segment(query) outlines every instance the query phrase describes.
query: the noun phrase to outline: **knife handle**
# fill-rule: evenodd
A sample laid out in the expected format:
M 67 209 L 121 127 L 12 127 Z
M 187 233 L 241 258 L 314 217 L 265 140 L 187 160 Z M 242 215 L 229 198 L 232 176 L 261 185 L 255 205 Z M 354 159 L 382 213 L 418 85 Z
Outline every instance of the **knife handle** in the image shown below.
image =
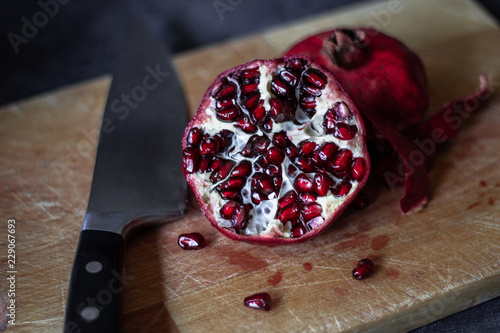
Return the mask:
M 83 230 L 81 233 L 73 267 L 70 284 L 66 311 L 64 333 L 106 332 L 110 333 L 121 332 L 121 294 L 126 282 L 122 270 L 122 263 L 124 240 L 122 235 L 113 232 L 98 230 Z

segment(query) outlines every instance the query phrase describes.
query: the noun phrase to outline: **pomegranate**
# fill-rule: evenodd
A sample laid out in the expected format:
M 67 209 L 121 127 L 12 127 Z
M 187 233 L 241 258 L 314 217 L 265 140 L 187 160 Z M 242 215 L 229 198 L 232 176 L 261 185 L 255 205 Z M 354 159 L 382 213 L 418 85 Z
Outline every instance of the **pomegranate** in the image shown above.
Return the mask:
M 340 28 L 320 33 L 300 41 L 287 52 L 287 56 L 299 54 L 309 56 L 328 69 L 337 77 L 364 117 L 370 139 L 385 139 L 399 156 L 403 163 L 401 181 L 396 181 L 382 168 L 386 180 L 391 186 L 397 183 L 404 183 L 405 193 L 399 203 L 404 214 L 422 207 L 428 201 L 429 187 L 427 172 L 428 159 L 422 162 L 415 160 L 420 147 L 415 144 L 416 139 L 431 139 L 435 128 L 442 128 L 450 139 L 457 131 L 454 121 L 449 121 L 454 115 L 449 112 L 449 108 L 464 104 L 471 96 L 464 100 L 456 101 L 444 107 L 430 119 L 424 120 L 428 102 L 428 90 L 424 66 L 418 56 L 401 42 L 374 29 L 362 28 Z M 485 95 L 488 84 L 483 76 L 481 82 L 481 92 L 471 95 L 477 99 Z M 389 164 L 389 168 L 397 169 L 398 165 Z
M 198 250 L 204 248 L 205 244 L 205 240 L 203 236 L 199 233 L 197 232 L 193 232 L 195 233 L 182 234 L 178 236 L 178 245 L 182 248 L 186 250 Z
M 264 293 L 260 293 L 254 294 L 249 296 L 244 299 L 244 305 L 248 307 L 260 310 L 268 311 L 270 310 L 272 305 L 272 301 L 270 296 L 268 293 L 262 292 Z
M 373 271 L 374 267 L 374 263 L 369 259 L 362 259 L 358 262 L 357 266 L 352 272 L 353 277 L 358 280 L 367 278 Z
M 260 243 L 294 243 L 309 239 L 323 231 L 335 220 L 355 197 L 366 181 L 370 167 L 363 122 L 355 106 L 332 74 L 307 57 L 295 56 L 266 60 L 256 60 L 228 70 L 219 75 L 207 91 L 196 114 L 187 126 L 183 140 L 183 171 L 206 217 L 222 233 L 232 239 Z

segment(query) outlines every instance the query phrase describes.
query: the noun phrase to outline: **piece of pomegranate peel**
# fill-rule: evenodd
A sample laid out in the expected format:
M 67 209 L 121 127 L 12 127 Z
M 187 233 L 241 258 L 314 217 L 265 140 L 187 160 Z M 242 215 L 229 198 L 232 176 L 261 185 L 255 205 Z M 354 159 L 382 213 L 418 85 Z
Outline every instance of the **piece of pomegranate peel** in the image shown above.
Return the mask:
M 187 127 L 183 139 L 183 167 L 184 173 L 206 217 L 220 232 L 232 239 L 264 244 L 296 243 L 312 238 L 325 230 L 336 220 L 365 184 L 370 168 L 370 162 L 366 146 L 364 125 L 357 109 L 333 75 L 307 57 L 296 56 L 265 60 L 256 60 L 228 70 L 219 75 L 207 91 L 196 114 Z
M 448 139 L 453 137 L 458 129 L 454 120 L 461 107 L 471 112 L 477 110 L 486 98 L 488 85 L 485 76 L 481 76 L 481 88 L 479 92 L 462 100 L 449 103 L 428 120 L 423 120 L 428 104 L 428 88 L 424 66 L 418 56 L 403 43 L 374 29 L 345 27 L 323 32 L 307 38 L 294 45 L 285 55 L 290 56 L 301 54 L 312 58 L 332 72 L 339 80 L 362 114 L 368 133 L 372 133 L 371 141 L 383 137 L 400 157 L 403 167 L 394 164 L 392 159 L 385 162 L 391 169 L 381 171 L 390 188 L 404 183 L 405 193 L 400 202 L 401 210 L 406 213 L 422 208 L 428 200 L 430 186 L 426 169 L 431 155 L 423 156 L 415 141 L 420 140 L 432 139 L 435 129 L 442 129 Z M 396 173 L 392 171 L 398 169 Z

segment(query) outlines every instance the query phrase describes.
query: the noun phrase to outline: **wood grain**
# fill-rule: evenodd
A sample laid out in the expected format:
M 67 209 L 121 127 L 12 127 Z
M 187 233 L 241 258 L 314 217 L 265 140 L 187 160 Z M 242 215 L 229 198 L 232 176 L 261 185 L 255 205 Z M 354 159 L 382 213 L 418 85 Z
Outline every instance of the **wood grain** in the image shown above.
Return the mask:
M 127 332 L 170 332 L 215 331 L 219 332 L 274 331 L 302 332 L 406 331 L 500 295 L 500 131 L 500 49 L 500 32 L 494 21 L 469 1 L 394 1 L 344 9 L 285 26 L 263 34 L 231 41 L 179 55 L 176 60 L 187 94 L 190 117 L 194 114 L 206 88 L 218 74 L 229 67 L 254 59 L 278 56 L 297 40 L 311 33 L 338 25 L 378 25 L 382 30 L 403 40 L 421 56 L 426 67 L 430 85 L 430 113 L 446 101 L 467 95 L 476 88 L 479 73 L 486 72 L 492 82 L 491 97 L 487 108 L 465 122 L 460 135 L 442 151 L 431 172 L 432 198 L 425 210 L 405 216 L 400 214 L 398 202 L 402 190 L 391 191 L 372 182 L 369 186 L 371 205 L 363 211 L 350 210 L 324 235 L 304 244 L 280 247 L 263 247 L 229 241 L 210 226 L 194 202 L 184 220 L 140 232 L 129 241 L 125 252 L 126 288 L 124 294 L 124 326 Z M 1 108 L 0 113 L 0 185 L 0 208 L 2 219 L 15 218 L 17 222 L 18 287 L 16 332 L 61 332 L 71 267 L 91 183 L 97 135 L 111 77 L 106 76 Z M 269 313 L 250 310 L 242 305 L 244 296 L 261 291 L 268 291 L 276 304 Z M 203 251 L 184 251 L 175 244 L 178 234 L 192 231 L 202 232 L 209 243 Z M 364 257 L 372 258 L 378 268 L 368 280 L 355 281 L 350 274 L 357 261 Z M 2 255 L 1 277 L 5 275 L 6 258 Z M 6 235 L 6 223 L 1 222 L 0 233 Z M 6 249 L 6 237 L 1 237 L 0 247 Z M 7 290 L 2 278 L 2 291 Z

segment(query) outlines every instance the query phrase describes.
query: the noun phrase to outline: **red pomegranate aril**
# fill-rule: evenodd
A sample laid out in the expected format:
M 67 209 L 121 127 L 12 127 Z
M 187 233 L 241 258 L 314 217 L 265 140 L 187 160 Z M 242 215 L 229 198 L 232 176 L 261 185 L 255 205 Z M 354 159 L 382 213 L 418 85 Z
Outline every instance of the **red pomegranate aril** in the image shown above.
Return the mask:
M 344 123 L 337 123 L 333 135 L 341 140 L 349 140 L 353 139 L 356 134 L 356 128 L 352 126 L 350 126 Z
M 202 136 L 203 136 L 203 132 L 198 128 L 197 127 L 193 127 L 190 131 L 187 137 L 187 144 L 190 146 L 195 146 L 199 143 Z
M 210 155 L 214 154 L 218 152 L 220 147 L 219 143 L 216 139 L 212 138 L 207 138 L 209 139 L 204 139 L 200 144 L 200 154 L 205 155 Z
M 312 158 L 312 160 L 315 165 L 320 167 L 325 165 L 335 154 L 338 150 L 338 146 L 334 143 L 324 143 L 320 148 L 315 154 Z
M 219 190 L 232 189 L 239 189 L 243 188 L 246 183 L 246 179 L 242 177 L 232 177 L 217 186 Z
M 343 121 L 348 120 L 352 118 L 352 115 L 347 105 L 343 102 L 337 102 L 331 112 L 332 112 L 333 118 L 337 121 Z
M 247 116 L 243 116 L 238 120 L 236 121 L 234 125 L 237 127 L 241 128 L 245 133 L 250 133 L 248 134 L 254 133 L 257 131 L 257 127 L 251 122 Z
M 292 143 L 285 148 L 286 155 L 291 159 L 292 159 L 298 156 L 298 150 Z
M 288 99 L 291 93 L 291 90 L 289 86 L 280 78 L 278 77 L 274 77 L 271 83 L 271 90 L 276 97 Z
M 233 228 L 238 229 L 242 229 L 246 227 L 246 221 L 245 217 L 246 213 L 244 206 L 234 201 L 228 201 L 220 210 L 220 215 L 225 219 L 230 221 Z
M 334 109 L 329 109 L 325 114 L 323 118 L 323 123 L 322 123 L 326 133 L 331 134 L 335 133 L 336 128 L 336 124 L 337 122 Z
M 314 69 L 310 69 L 306 71 L 305 70 L 304 76 L 308 82 L 315 86 L 316 87 L 322 89 L 326 86 L 327 80 L 326 76 L 318 70 Z
M 366 163 L 363 158 L 357 157 L 359 158 L 355 158 L 352 164 L 351 173 L 351 179 L 358 181 L 364 178 L 364 177 L 366 170 Z
M 321 89 L 318 88 L 313 86 L 304 85 L 302 88 L 302 92 L 307 94 L 311 96 L 318 97 L 322 95 Z
M 317 145 L 314 141 L 304 140 L 305 141 L 301 141 L 298 146 L 299 152 L 299 154 L 303 156 L 308 157 L 312 156 L 312 155 L 314 151 L 317 147 Z
M 187 147 L 183 152 L 183 169 L 188 173 L 193 173 L 197 171 L 198 171 L 199 166 L 200 156 L 198 152 L 195 148 L 191 147 Z
M 273 177 L 273 182 L 275 189 L 277 189 L 279 191 L 282 185 L 283 181 L 282 177 L 280 176 L 275 176 L 277 177 Z M 276 195 L 276 192 L 275 193 Z
M 367 194 L 363 192 L 360 192 L 355 198 L 350 205 L 357 209 L 364 209 L 369 206 L 369 198 Z
M 220 167 L 222 163 L 222 160 L 220 158 L 214 157 L 213 157 L 210 163 L 209 169 L 207 170 L 212 171 L 217 171 Z
M 325 196 L 327 195 L 329 190 L 333 183 L 332 179 L 325 173 L 320 171 L 315 174 L 314 177 L 315 190 L 318 195 L 321 196 Z
M 291 102 L 285 100 L 281 100 L 277 98 L 272 98 L 269 100 L 270 106 L 270 110 L 269 112 L 271 117 L 276 123 L 280 123 L 285 121 L 294 120 L 294 108 Z
M 280 221 L 284 223 L 298 219 L 300 215 L 300 207 L 298 203 L 296 202 L 292 202 L 292 203 L 278 211 L 277 217 Z
M 271 309 L 272 305 L 272 301 L 270 295 L 267 293 L 258 293 L 247 297 L 244 300 L 244 305 L 251 308 L 261 310 L 268 311 Z
M 304 59 L 299 58 L 295 58 L 288 61 L 287 62 L 285 66 L 285 68 L 295 72 L 301 72 L 304 70 L 307 63 L 308 62 Z
M 239 117 L 241 116 L 241 112 L 239 108 L 236 106 L 223 110 L 217 110 L 216 112 L 216 116 L 220 121 L 227 122 L 231 122 L 235 120 Z
M 345 173 L 347 169 L 351 166 L 352 160 L 352 153 L 350 150 L 346 149 L 341 149 L 338 153 L 328 164 L 328 165 L 333 172 L 339 175 Z
M 251 162 L 247 160 L 243 160 L 243 161 L 236 165 L 231 172 L 231 177 L 244 177 L 249 176 L 252 170 Z
M 274 133 L 272 141 L 273 145 L 277 147 L 282 149 L 285 148 L 288 142 L 288 139 L 285 131 L 280 132 Z
M 246 110 L 251 111 L 255 108 L 256 108 L 260 101 L 260 94 L 254 94 L 246 96 L 242 99 L 243 106 L 244 106 Z
M 297 192 L 301 193 L 306 192 L 310 192 L 314 191 L 314 185 L 313 183 L 305 173 L 301 173 L 295 178 L 294 183 L 294 188 L 295 188 Z
M 282 171 L 281 164 L 277 165 L 272 164 L 268 166 L 266 170 L 266 173 L 272 176 L 278 176 L 282 174 Z M 279 188 L 278 186 L 277 188 Z
M 254 83 L 249 83 L 242 86 L 242 91 L 244 94 L 248 94 L 258 90 L 259 81 Z
M 209 168 L 209 166 L 211 162 L 211 158 L 209 156 L 205 156 L 200 159 L 199 168 L 199 170 L 197 170 L 201 173 L 205 173 Z
M 369 259 L 362 259 L 358 262 L 357 266 L 352 272 L 353 277 L 358 280 L 366 278 L 370 275 L 372 274 L 374 267 L 374 263 Z
M 317 203 L 313 202 L 314 203 L 309 203 L 303 206 L 302 209 L 301 216 L 304 222 L 307 222 L 316 217 L 320 216 L 323 210 L 321 205 Z
M 309 110 L 313 110 L 315 109 L 317 105 L 316 102 L 316 98 L 312 96 L 301 96 L 299 103 L 299 106 L 304 109 Z
M 199 233 L 195 232 L 196 233 L 190 233 L 182 234 L 178 236 L 178 244 L 182 249 L 187 250 L 197 250 L 202 249 L 205 245 L 205 240 L 203 236 Z
M 260 104 L 251 112 L 250 111 L 251 120 L 256 123 L 257 123 L 263 119 L 266 114 L 266 111 L 263 105 L 264 102 L 262 100 L 258 103 Z
M 333 192 L 335 196 L 339 197 L 343 197 L 347 195 L 350 191 L 352 186 L 351 183 L 345 180 L 343 181 L 337 185 Z
M 293 164 L 289 164 L 288 168 L 287 173 L 289 176 L 293 176 L 297 171 L 298 169 Z
M 257 180 L 255 187 L 259 192 L 260 193 L 264 195 L 268 195 L 275 191 L 275 189 L 273 181 L 271 177 L 265 174 L 261 174 L 259 178 Z
M 284 160 L 285 156 L 285 152 L 282 150 L 276 147 L 270 147 L 267 151 L 267 159 L 270 163 L 275 164 L 281 164 Z
M 278 208 L 282 209 L 283 208 L 291 204 L 292 203 L 297 201 L 297 193 L 293 190 L 291 190 L 287 192 L 278 200 Z
M 228 109 L 237 107 L 236 103 L 234 99 L 228 99 L 226 100 L 217 101 L 216 104 L 216 110 L 220 111 Z
M 256 68 L 247 69 L 241 72 L 241 78 L 243 79 L 244 83 L 245 81 L 249 81 L 257 79 L 260 77 L 260 72 L 258 67 L 254 67 Z
M 262 124 L 261 129 L 264 133 L 270 133 L 272 132 L 273 124 L 273 120 L 269 117 L 265 117 Z
M 305 172 L 312 172 L 314 169 L 314 167 L 308 159 L 300 157 L 297 157 L 294 161 L 294 162 L 300 170 L 304 171 Z
M 222 190 L 220 193 L 220 194 L 224 199 L 229 200 L 240 201 L 241 199 L 241 195 L 239 190 L 233 190 L 229 189 L 227 190 Z
M 300 203 L 304 205 L 310 203 L 316 202 L 317 198 L 316 194 L 312 193 L 299 193 L 298 198 Z
M 293 226 L 290 237 L 291 236 L 293 238 L 297 238 L 302 236 L 306 234 L 307 232 L 307 228 L 302 225 L 298 225 L 294 227 Z
M 227 99 L 234 96 L 236 92 L 236 86 L 232 83 L 225 80 L 225 82 L 215 94 L 215 98 L 218 100 L 222 100 Z
M 261 136 L 256 140 L 254 148 L 255 152 L 259 153 L 260 154 L 265 154 L 268 150 L 268 148 L 271 142 L 269 138 L 266 137 L 268 136 Z
M 225 161 L 221 163 L 221 165 L 217 171 L 217 180 L 219 181 L 224 179 L 227 177 L 234 166 L 236 162 L 228 160 L 230 161 Z
M 282 70 L 279 75 L 283 81 L 287 83 L 289 86 L 294 87 L 296 86 L 299 80 L 298 76 L 293 72 L 285 70 Z

